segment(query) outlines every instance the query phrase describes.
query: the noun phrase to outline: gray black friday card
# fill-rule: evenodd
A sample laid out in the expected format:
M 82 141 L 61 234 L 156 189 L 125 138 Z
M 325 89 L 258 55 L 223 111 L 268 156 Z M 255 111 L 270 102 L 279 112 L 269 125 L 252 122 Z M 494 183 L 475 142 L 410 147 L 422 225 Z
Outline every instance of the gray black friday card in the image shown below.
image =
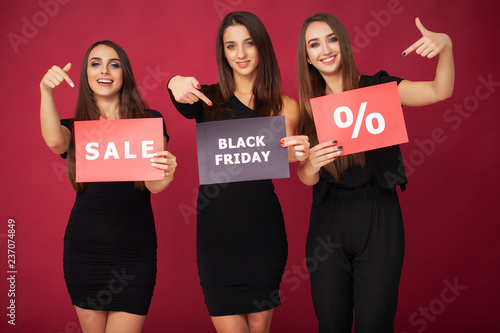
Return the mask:
M 280 147 L 280 139 L 286 136 L 286 125 L 284 116 L 276 116 L 274 117 L 262 117 L 217 121 L 196 124 L 199 175 L 200 185 L 208 184 L 267 179 L 290 178 L 287 148 Z

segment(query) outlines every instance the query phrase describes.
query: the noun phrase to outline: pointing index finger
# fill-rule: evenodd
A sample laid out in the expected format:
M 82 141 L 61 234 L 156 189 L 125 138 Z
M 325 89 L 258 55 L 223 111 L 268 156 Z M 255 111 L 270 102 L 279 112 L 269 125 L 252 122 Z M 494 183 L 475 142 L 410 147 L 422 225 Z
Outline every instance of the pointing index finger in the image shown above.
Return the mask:
M 71 68 L 71 63 L 69 63 L 62 69 L 62 73 L 61 74 L 67 83 L 72 87 L 74 87 L 74 83 L 73 82 L 70 78 L 68 74 L 67 74 Z
M 405 50 L 403 51 L 402 55 L 403 57 L 407 55 L 415 50 L 422 45 L 424 41 L 423 42 L 424 37 L 421 38 Z
M 402 55 L 403 57 L 414 51 L 416 49 L 423 44 L 423 38 L 420 38 L 420 39 L 405 50 L 403 51 Z M 422 24 L 419 18 L 418 17 L 415 19 L 415 23 L 420 32 L 421 32 L 422 36 L 425 36 L 427 32 L 427 30 Z
M 197 97 L 207 104 L 207 105 L 212 106 L 213 104 L 209 98 L 204 95 L 201 91 L 197 89 L 194 93 Z

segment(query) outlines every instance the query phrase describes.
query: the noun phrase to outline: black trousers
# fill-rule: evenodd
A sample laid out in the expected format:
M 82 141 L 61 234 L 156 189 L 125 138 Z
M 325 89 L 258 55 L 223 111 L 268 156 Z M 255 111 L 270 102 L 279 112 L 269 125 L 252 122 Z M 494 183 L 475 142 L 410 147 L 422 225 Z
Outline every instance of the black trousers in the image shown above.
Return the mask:
M 319 333 L 351 333 L 354 312 L 354 325 L 356 333 L 378 333 L 393 332 L 397 303 L 399 283 L 404 254 L 404 231 L 400 206 L 396 191 L 385 190 L 370 186 L 356 189 L 346 189 L 330 188 L 324 201 L 319 205 L 312 208 L 306 246 L 307 264 L 310 275 L 312 298 L 316 315 L 319 320 Z

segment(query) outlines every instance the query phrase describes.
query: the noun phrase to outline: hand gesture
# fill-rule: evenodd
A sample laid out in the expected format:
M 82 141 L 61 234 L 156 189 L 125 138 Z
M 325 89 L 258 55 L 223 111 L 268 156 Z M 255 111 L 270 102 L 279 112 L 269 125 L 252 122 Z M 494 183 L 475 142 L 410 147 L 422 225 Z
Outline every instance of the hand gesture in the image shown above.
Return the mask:
M 417 17 L 415 21 L 417 27 L 420 31 L 422 35 L 420 39 L 408 48 L 402 53 L 402 56 L 405 56 L 414 51 L 423 57 L 432 58 L 447 49 L 451 47 L 452 44 L 449 36 L 443 33 L 438 33 L 432 32 L 426 29 Z
M 61 68 L 55 65 L 50 69 L 47 72 L 43 77 L 40 84 L 40 88 L 48 91 L 52 91 L 56 87 L 60 85 L 65 80 L 72 88 L 74 85 L 67 73 L 68 73 L 71 68 L 71 63 L 68 63 L 65 67 L 61 69 Z
M 175 76 L 169 81 L 168 87 L 171 91 L 176 101 L 180 103 L 190 104 L 194 104 L 200 99 L 206 103 L 207 105 L 212 106 L 212 102 L 200 91 L 201 87 L 198 81 L 193 77 L 189 77 Z
M 291 136 L 280 139 L 280 145 L 283 147 L 289 147 L 290 150 L 293 157 L 296 161 L 302 161 L 306 160 L 309 154 L 309 149 L 310 145 L 308 136 L 302 135 L 298 135 L 294 136 Z
M 338 146 L 336 141 L 328 141 L 315 146 L 309 150 L 309 156 L 307 161 L 308 167 L 308 174 L 316 173 L 324 166 L 334 161 L 342 152 L 342 146 Z
M 167 179 L 169 181 L 173 180 L 175 171 L 177 165 L 176 158 L 173 154 L 167 151 L 162 151 L 156 153 L 154 158 L 150 160 L 152 166 L 158 169 L 164 170 L 164 179 Z

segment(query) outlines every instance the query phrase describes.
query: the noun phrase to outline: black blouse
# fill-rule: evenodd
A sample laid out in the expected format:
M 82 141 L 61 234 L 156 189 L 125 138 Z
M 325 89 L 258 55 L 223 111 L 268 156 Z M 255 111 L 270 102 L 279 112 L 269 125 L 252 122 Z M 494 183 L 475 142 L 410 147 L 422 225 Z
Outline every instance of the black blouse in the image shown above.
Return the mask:
M 404 192 L 407 182 L 402 156 L 399 145 L 395 145 L 365 152 L 366 160 L 366 165 L 364 168 L 358 167 L 351 168 L 345 171 L 337 182 L 330 173 L 323 168 L 320 173 L 320 180 L 313 188 L 313 205 L 321 204 L 330 186 L 341 188 L 353 188 L 362 187 L 370 184 L 385 189 L 394 189 L 399 185 Z M 389 76 L 387 72 L 383 71 L 379 71 L 373 76 L 362 75 L 360 79 L 360 87 L 366 87 L 395 81 L 398 85 L 403 79 L 397 77 Z

